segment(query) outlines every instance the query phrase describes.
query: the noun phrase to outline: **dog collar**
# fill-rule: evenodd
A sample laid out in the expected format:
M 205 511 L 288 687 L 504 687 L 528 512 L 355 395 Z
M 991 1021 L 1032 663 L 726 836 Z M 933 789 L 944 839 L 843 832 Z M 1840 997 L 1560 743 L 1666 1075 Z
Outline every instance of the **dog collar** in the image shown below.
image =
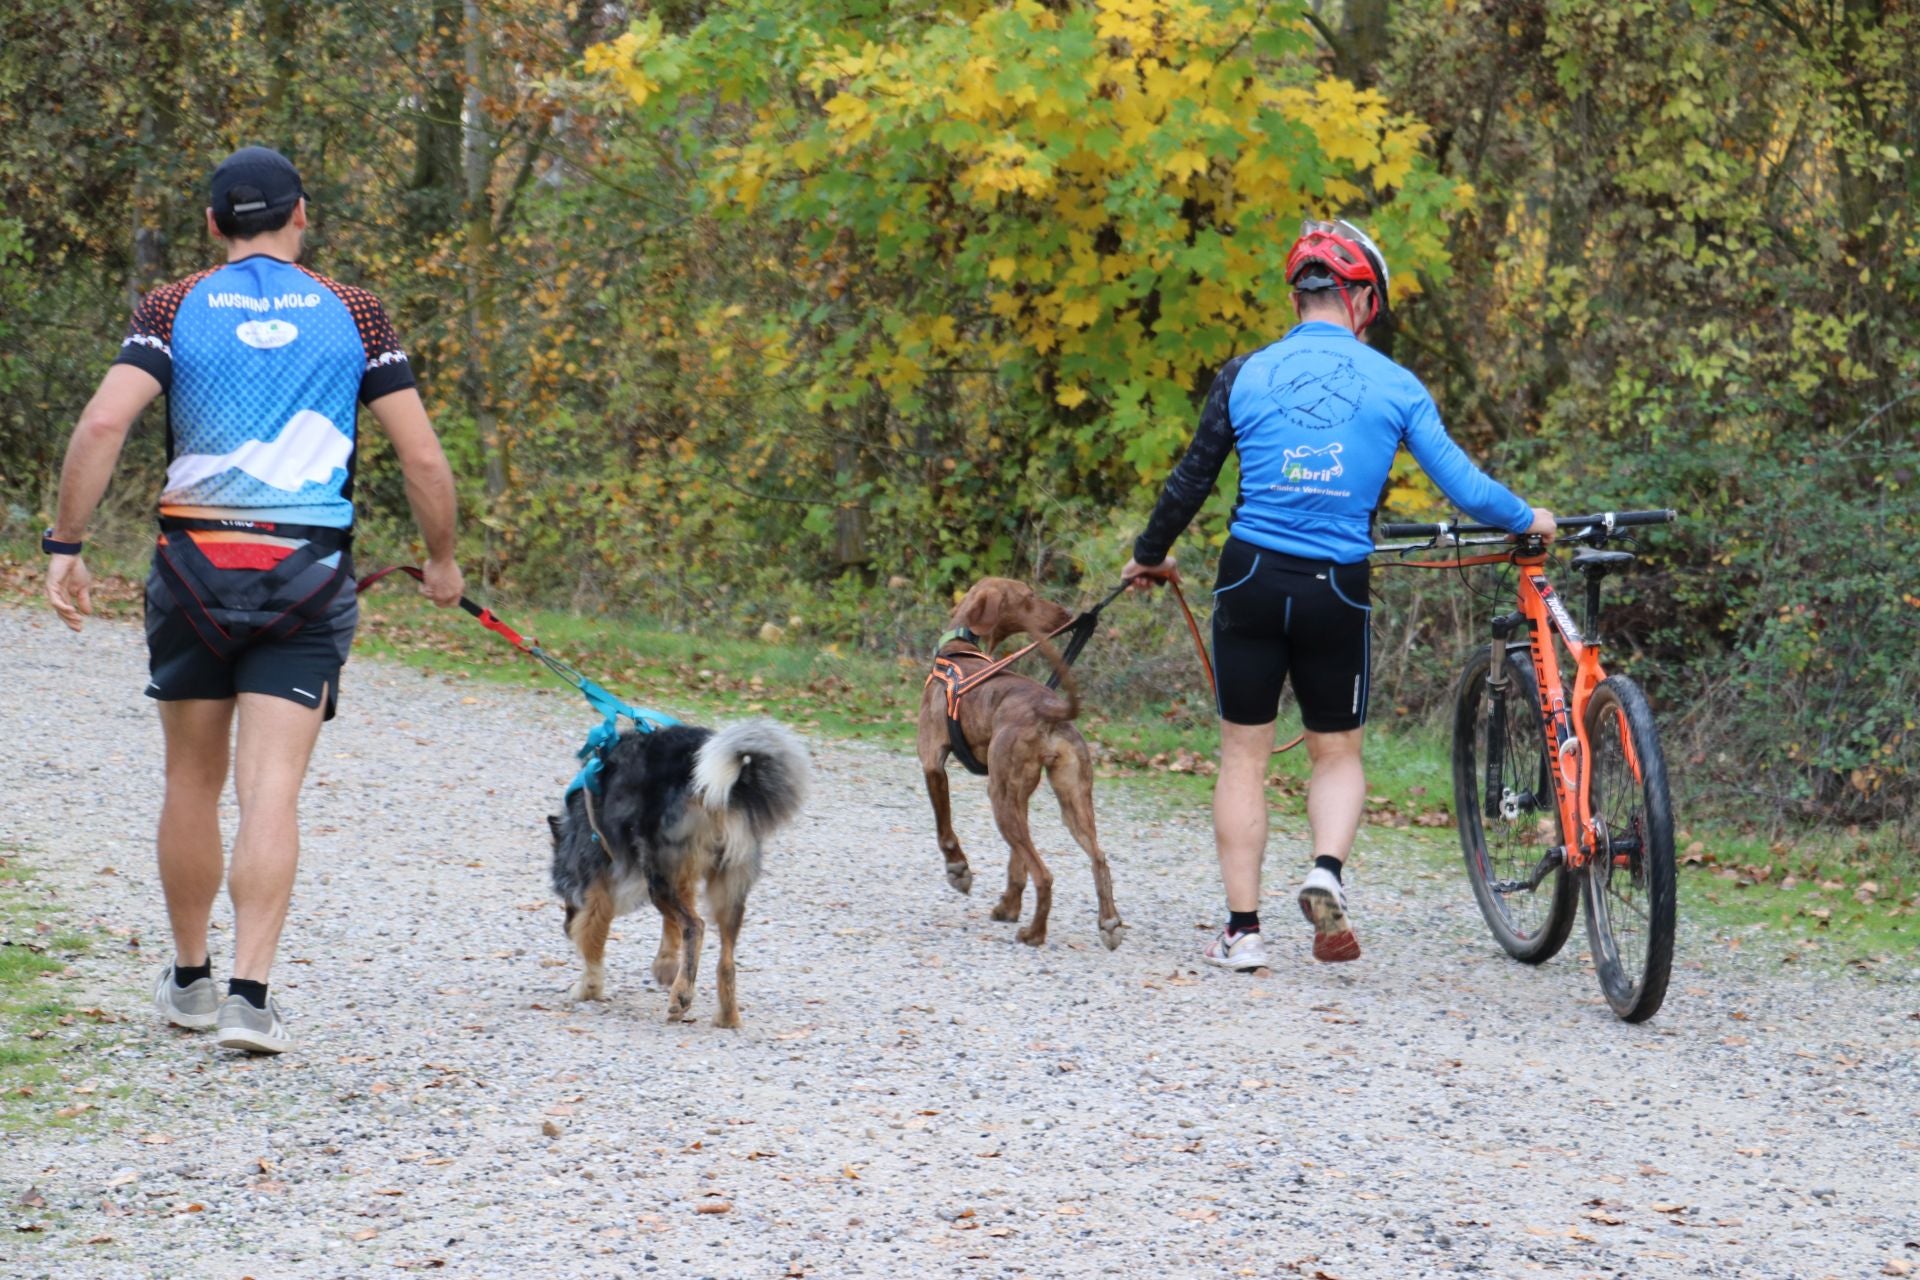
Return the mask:
M 936 656 L 949 642 L 960 641 L 979 647 L 978 637 L 967 626 L 959 626 L 950 629 L 941 635 L 936 643 L 935 650 Z

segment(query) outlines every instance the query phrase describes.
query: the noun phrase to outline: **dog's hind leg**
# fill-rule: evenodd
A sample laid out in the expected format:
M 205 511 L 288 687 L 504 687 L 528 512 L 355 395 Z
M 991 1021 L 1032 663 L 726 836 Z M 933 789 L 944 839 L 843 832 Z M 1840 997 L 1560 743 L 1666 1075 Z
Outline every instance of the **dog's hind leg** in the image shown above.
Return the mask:
M 951 886 L 962 894 L 970 893 L 973 882 L 971 867 L 952 826 L 948 776 L 943 757 L 938 764 L 929 765 L 923 756 L 922 762 L 926 788 L 935 814 L 938 844 L 945 859 L 945 875 Z
M 571 916 L 568 933 L 584 960 L 585 970 L 570 990 L 570 998 L 575 1001 L 603 999 L 605 994 L 604 951 L 611 922 L 615 915 L 613 898 L 604 880 L 600 879 L 589 885 L 584 894 L 584 903 Z
M 1028 821 L 1028 805 L 1041 776 L 1041 762 L 1025 749 L 1019 734 L 1004 733 L 996 737 L 990 753 L 988 789 L 996 822 L 1010 849 L 1007 892 L 990 915 L 997 920 L 1018 920 L 1026 880 L 1031 876 L 1035 892 L 1035 913 L 1030 923 L 1016 934 L 1018 940 L 1036 947 L 1045 943 L 1050 909 L 1053 878 L 1033 842 Z
M 674 898 L 673 907 L 683 939 L 682 949 L 676 977 L 670 992 L 668 1022 L 684 1020 L 692 1005 L 704 935 L 704 924 L 696 910 L 697 884 L 690 869 L 677 877 L 673 886 Z
M 1062 743 L 1054 758 L 1048 765 L 1048 778 L 1058 800 L 1065 825 L 1088 855 L 1092 866 L 1098 904 L 1098 928 L 1103 941 L 1110 950 L 1118 947 L 1125 925 L 1115 907 L 1109 863 L 1097 840 L 1092 794 L 1093 773 L 1090 756 L 1084 742 L 1077 739 Z
M 725 874 L 709 880 L 709 899 L 720 935 L 720 951 L 716 971 L 716 982 L 718 1006 L 712 1025 L 721 1028 L 737 1028 L 740 1024 L 736 995 L 735 947 L 744 916 L 746 885 L 732 882 Z

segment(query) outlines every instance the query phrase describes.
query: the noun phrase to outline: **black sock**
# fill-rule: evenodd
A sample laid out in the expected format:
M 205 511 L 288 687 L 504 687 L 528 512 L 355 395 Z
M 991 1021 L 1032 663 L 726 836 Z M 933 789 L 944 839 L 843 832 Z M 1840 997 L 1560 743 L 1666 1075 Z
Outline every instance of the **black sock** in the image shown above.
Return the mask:
M 1343 883 L 1343 860 L 1329 855 L 1317 855 L 1314 861 L 1315 868 L 1329 870 L 1337 881 Z
M 1260 929 L 1258 911 L 1235 911 L 1230 909 L 1227 931 L 1234 934 L 1258 933 Z
M 176 988 L 183 989 L 199 980 L 211 978 L 211 966 L 210 959 L 197 966 L 182 966 L 176 961 L 173 970 L 173 981 Z
M 243 998 L 256 1009 L 264 1009 L 266 1005 L 268 987 L 267 983 L 237 978 L 231 978 L 229 982 L 229 996 L 237 995 Z

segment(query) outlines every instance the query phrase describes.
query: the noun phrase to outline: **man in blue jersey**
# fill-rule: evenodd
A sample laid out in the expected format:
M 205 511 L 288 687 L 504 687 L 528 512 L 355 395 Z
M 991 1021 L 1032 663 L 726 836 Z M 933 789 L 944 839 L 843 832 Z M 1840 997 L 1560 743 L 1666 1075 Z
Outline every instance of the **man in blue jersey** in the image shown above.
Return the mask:
M 157 842 L 159 870 L 174 939 L 174 958 L 157 976 L 152 996 L 161 1016 L 178 1026 L 215 1029 L 218 1044 L 250 1052 L 279 1053 L 292 1043 L 267 985 L 298 866 L 297 801 L 321 723 L 334 715 L 339 678 L 358 619 L 351 553 L 357 403 L 365 403 L 392 443 L 427 551 L 422 591 L 441 607 L 457 603 L 464 585 L 454 558 L 455 486 L 405 355 L 376 297 L 296 265 L 308 221 L 303 186 L 293 166 L 276 151 L 249 146 L 224 161 L 212 176 L 208 231 L 225 245 L 227 263 L 154 290 L 138 306 L 115 363 L 80 417 L 65 459 L 55 523 L 42 538 L 50 559 L 46 589 L 52 608 L 76 631 L 91 611 L 89 571 L 81 557 L 83 533 L 104 492 L 130 426 L 157 395 L 167 395 L 167 475 L 160 501 L 160 532 L 145 600 L 151 695 L 158 703 L 166 750 L 166 784 Z M 223 1001 L 212 983 L 207 927 L 224 872 L 235 912 L 233 972 Z M 240 815 L 229 871 L 223 853 L 217 806 L 232 758 Z
M 1122 577 L 1142 587 L 1175 574 L 1168 550 L 1208 497 L 1229 451 L 1240 455 L 1240 491 L 1219 568 L 1213 621 L 1222 741 L 1214 804 L 1217 850 L 1228 901 L 1228 923 L 1202 955 L 1217 966 L 1245 971 L 1267 964 L 1257 911 L 1268 824 L 1265 787 L 1282 684 L 1290 679 L 1301 711 L 1312 769 L 1307 808 L 1315 858 L 1297 901 L 1315 931 L 1313 954 L 1322 961 L 1356 960 L 1361 952 L 1346 912 L 1341 873 L 1359 826 L 1366 793 L 1361 751 L 1368 706 L 1371 517 L 1397 451 L 1403 444 L 1448 497 L 1477 519 L 1519 533 L 1553 534 L 1552 513 L 1528 505 L 1478 469 L 1446 434 L 1432 399 L 1417 379 L 1377 348 L 1390 327 L 1388 270 L 1380 252 L 1358 228 L 1342 223 L 1308 223 L 1285 264 L 1300 322 L 1276 343 L 1227 362 L 1211 386 L 1193 442 L 1169 478 Z

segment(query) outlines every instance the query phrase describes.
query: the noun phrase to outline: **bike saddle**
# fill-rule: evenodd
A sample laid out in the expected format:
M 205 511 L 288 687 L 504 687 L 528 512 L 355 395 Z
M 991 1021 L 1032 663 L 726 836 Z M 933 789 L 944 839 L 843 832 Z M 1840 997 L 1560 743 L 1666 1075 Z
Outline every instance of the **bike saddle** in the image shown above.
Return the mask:
M 1627 551 L 1586 549 L 1575 554 L 1571 562 L 1574 568 L 1590 575 L 1601 576 L 1632 563 L 1636 558 L 1635 554 Z

